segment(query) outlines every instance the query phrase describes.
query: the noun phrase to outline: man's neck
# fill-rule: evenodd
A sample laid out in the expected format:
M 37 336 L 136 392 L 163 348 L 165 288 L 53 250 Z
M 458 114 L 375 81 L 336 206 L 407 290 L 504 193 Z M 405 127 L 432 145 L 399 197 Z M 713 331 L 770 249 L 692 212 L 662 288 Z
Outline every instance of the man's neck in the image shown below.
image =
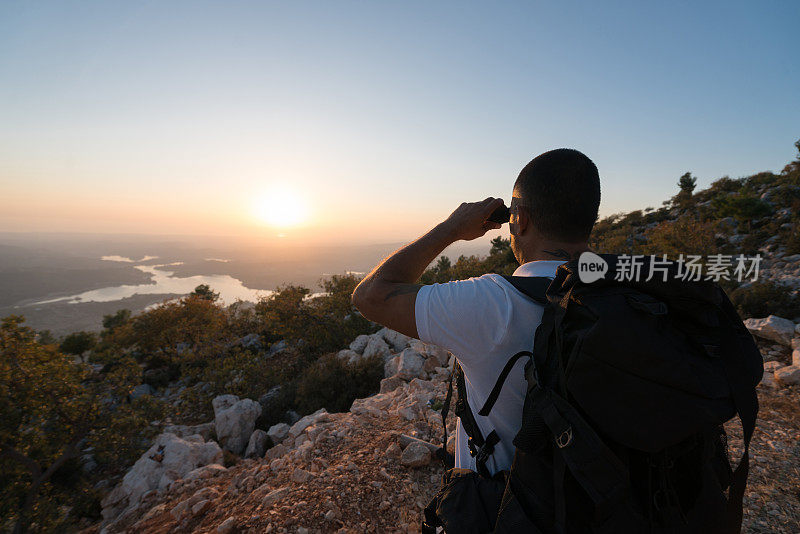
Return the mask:
M 588 244 L 584 243 L 559 243 L 553 242 L 551 243 L 546 243 L 533 249 L 523 257 L 524 263 L 541 260 L 566 262 L 578 258 L 581 253 L 589 250 Z

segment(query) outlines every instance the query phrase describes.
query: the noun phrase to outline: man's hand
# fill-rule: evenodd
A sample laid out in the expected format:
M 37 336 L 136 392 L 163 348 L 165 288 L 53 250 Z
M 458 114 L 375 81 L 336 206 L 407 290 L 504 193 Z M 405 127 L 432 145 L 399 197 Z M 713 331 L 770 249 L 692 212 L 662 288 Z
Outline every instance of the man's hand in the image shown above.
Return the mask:
M 489 230 L 500 228 L 501 224 L 487 221 L 492 212 L 503 204 L 502 199 L 489 198 L 480 202 L 462 204 L 444 221 L 416 241 L 395 252 L 365 277 L 352 294 L 352 301 L 365 317 L 409 336 L 418 337 L 415 316 L 415 304 L 417 292 L 421 286 L 415 283 L 430 263 L 448 246 L 458 240 L 472 240 L 482 236 Z
M 482 201 L 470 203 L 462 203 L 442 224 L 451 234 L 454 241 L 461 240 L 473 240 L 482 236 L 490 230 L 501 228 L 501 224 L 487 220 L 492 213 L 498 208 L 503 205 L 503 199 L 490 197 Z

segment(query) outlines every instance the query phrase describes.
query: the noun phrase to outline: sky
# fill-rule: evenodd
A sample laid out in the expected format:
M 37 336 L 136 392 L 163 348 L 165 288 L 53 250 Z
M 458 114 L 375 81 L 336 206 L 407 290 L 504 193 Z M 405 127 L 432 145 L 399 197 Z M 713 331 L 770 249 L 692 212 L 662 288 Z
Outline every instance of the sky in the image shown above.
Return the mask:
M 658 205 L 676 192 L 678 176 L 689 170 L 702 188 L 723 175 L 737 177 L 767 170 L 778 172 L 796 155 L 793 144 L 800 136 L 799 2 L 771 2 L 331 2 L 142 2 L 104 1 L 0 2 L 0 231 L 79 232 L 250 236 L 267 241 L 381 242 L 413 239 L 446 217 L 459 203 L 494 196 L 508 201 L 518 171 L 537 154 L 558 147 L 579 148 L 597 163 L 602 181 L 601 216 Z

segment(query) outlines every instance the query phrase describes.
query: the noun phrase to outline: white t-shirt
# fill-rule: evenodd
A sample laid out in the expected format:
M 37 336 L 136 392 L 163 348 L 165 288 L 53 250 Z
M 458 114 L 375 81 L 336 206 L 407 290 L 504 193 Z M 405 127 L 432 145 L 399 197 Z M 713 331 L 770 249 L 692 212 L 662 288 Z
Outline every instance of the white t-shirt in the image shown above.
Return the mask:
M 489 274 L 465 280 L 423 286 L 417 294 L 415 306 L 416 323 L 420 340 L 446 348 L 456 356 L 464 372 L 468 403 L 484 438 L 494 429 L 500 439 L 486 466 L 491 473 L 510 468 L 514 452 L 513 439 L 521 426 L 522 410 L 527 386 L 524 376 L 524 368 L 527 358 L 518 360 L 507 379 L 497 400 L 489 415 L 485 417 L 478 415 L 508 360 L 519 351 L 532 350 L 535 332 L 542 319 L 543 307 L 518 291 L 500 275 Z M 477 470 L 467 444 L 468 437 L 459 419 L 456 430 L 455 467 Z M 514 276 L 538 276 L 553 277 L 561 261 L 534 261 L 522 265 L 514 272 Z

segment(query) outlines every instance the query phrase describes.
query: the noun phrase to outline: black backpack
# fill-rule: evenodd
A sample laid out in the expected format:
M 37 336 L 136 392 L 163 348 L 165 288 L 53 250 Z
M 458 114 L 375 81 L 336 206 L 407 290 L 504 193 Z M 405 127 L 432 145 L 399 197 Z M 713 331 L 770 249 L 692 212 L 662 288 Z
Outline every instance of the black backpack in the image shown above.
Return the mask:
M 432 532 L 441 525 L 447 533 L 603 533 L 740 532 L 742 517 L 742 501 L 749 467 L 749 447 L 759 407 L 755 388 L 763 374 L 763 360 L 755 343 L 722 289 L 716 283 L 683 281 L 676 263 L 647 281 L 649 258 L 644 257 L 641 280 L 615 281 L 617 256 L 601 255 L 609 267 L 604 277 L 592 283 L 581 283 L 576 260 L 560 266 L 555 278 L 505 277 L 515 288 L 545 306 L 542 322 L 535 333 L 534 349 L 513 355 L 478 415 L 489 414 L 511 369 L 519 358 L 529 358 L 525 371 L 528 386 L 521 428 L 513 441 L 516 451 L 511 469 L 490 477 L 484 463 L 496 443 L 495 436 L 481 436 L 465 398 L 465 391 L 459 387 L 459 411 L 479 473 L 453 468 L 445 474 L 443 485 L 426 510 L 423 532 Z M 736 470 L 731 470 L 723 424 L 738 414 L 742 423 L 744 451 Z M 449 409 L 450 391 L 442 411 L 444 420 Z M 453 370 L 459 386 L 459 371 Z

